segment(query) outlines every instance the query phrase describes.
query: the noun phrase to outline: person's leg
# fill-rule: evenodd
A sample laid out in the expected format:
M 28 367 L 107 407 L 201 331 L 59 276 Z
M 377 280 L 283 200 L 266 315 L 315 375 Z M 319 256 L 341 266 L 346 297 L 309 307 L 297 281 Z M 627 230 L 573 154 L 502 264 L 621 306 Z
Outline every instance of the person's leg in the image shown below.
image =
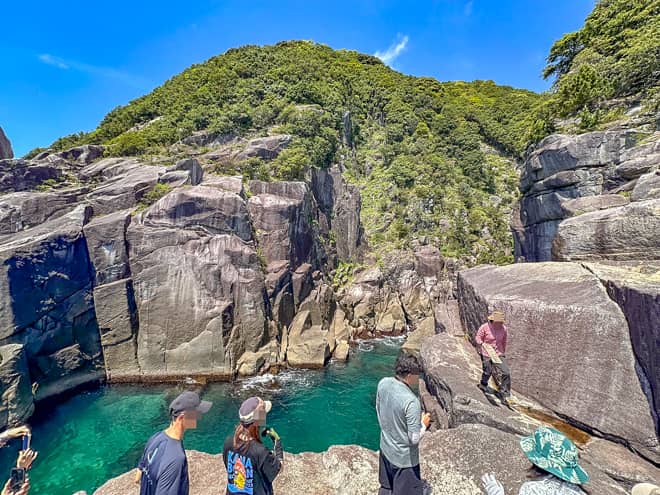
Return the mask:
M 393 481 L 393 467 L 381 452 L 379 452 L 379 480 L 380 484 L 379 495 L 392 495 Z
M 481 355 L 482 365 L 482 375 L 480 383 L 483 387 L 487 387 L 490 378 L 492 374 L 492 365 L 491 360 L 487 357 Z
M 498 370 L 499 380 L 499 388 L 501 393 L 503 397 L 508 398 L 510 395 L 511 382 L 510 371 L 506 362 L 503 358 L 502 362 L 496 365 Z
M 418 464 L 417 466 L 404 468 L 395 468 L 392 495 L 424 495 L 424 485 L 420 475 L 420 467 Z

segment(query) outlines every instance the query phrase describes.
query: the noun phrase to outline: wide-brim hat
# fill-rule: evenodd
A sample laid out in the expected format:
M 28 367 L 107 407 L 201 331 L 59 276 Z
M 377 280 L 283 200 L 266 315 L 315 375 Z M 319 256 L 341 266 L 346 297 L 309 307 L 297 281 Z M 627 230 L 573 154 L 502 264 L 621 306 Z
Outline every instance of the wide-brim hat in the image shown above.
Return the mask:
M 632 489 L 631 495 L 660 495 L 660 486 L 649 483 L 640 483 L 635 485 Z
M 488 317 L 489 321 L 505 323 L 505 316 L 503 312 L 499 310 L 494 310 Z
M 521 438 L 520 443 L 522 449 L 528 458 L 533 464 L 565 481 L 576 484 L 585 484 L 589 479 L 589 475 L 579 466 L 577 448 L 569 439 L 556 429 L 547 427 L 541 427 L 536 430 L 532 436 Z

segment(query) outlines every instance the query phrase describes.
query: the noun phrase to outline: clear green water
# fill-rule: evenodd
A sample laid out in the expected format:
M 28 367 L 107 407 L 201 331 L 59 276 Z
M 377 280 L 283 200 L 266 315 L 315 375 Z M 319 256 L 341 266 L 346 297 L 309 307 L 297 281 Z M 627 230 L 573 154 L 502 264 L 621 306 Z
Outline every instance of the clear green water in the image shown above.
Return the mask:
M 289 452 L 322 451 L 334 444 L 356 444 L 374 449 L 378 449 L 379 433 L 374 406 L 376 385 L 380 378 L 391 375 L 401 341 L 396 338 L 362 343 L 359 350 L 353 349 L 348 364 L 333 363 L 323 370 L 295 370 L 273 377 L 259 377 L 232 384 L 211 384 L 204 390 L 203 397 L 214 402 L 212 410 L 199 421 L 197 430 L 187 432 L 184 441 L 186 448 L 213 453 L 220 453 L 225 437 L 234 431 L 239 404 L 250 395 L 258 395 L 273 401 L 273 409 L 268 416 L 268 424 L 276 428 L 281 435 L 284 447 Z M 31 472 L 32 494 L 69 495 L 78 490 L 86 490 L 90 494 L 107 480 L 135 467 L 147 439 L 155 432 L 166 427 L 168 403 L 182 390 L 176 387 L 107 386 L 95 391 L 80 394 L 35 417 L 33 421 L 33 447 L 40 452 Z M 15 458 L 17 445 L 0 452 L 0 464 L 7 475 Z

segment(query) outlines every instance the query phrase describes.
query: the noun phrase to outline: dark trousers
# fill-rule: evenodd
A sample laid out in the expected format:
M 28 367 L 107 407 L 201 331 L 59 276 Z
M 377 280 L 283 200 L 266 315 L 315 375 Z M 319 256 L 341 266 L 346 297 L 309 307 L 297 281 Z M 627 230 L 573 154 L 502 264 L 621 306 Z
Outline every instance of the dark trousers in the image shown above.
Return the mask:
M 412 467 L 402 468 L 397 467 L 391 464 L 381 452 L 379 455 L 379 476 L 380 486 L 379 495 L 423 495 L 424 491 L 424 483 L 421 479 L 420 466 L 418 465 Z
M 501 357 L 502 363 L 493 363 L 490 358 L 481 355 L 482 365 L 483 371 L 481 379 L 481 384 L 486 387 L 491 376 L 491 375 L 495 374 L 495 379 L 498 385 L 500 391 L 504 397 L 509 397 L 510 395 L 511 382 L 510 371 L 503 356 Z

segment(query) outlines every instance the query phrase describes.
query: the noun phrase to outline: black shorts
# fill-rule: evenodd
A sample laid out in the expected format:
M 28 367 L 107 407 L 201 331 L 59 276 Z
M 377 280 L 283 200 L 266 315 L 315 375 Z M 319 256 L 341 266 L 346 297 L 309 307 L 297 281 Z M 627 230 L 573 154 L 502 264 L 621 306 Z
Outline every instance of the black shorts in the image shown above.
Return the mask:
M 395 466 L 389 462 L 381 452 L 379 455 L 379 476 L 380 486 L 379 495 L 423 495 L 424 491 L 424 484 L 421 478 L 419 465 L 411 467 L 401 468 Z

